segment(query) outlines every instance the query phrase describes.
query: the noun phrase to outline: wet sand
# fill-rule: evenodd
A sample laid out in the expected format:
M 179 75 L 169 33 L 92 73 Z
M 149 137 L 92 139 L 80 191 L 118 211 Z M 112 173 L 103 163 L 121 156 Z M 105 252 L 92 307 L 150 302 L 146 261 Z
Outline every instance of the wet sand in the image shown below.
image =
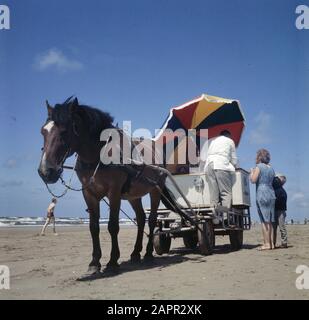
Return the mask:
M 134 245 L 136 231 L 135 227 L 121 227 L 119 239 L 121 253 L 119 273 L 88 282 L 77 282 L 76 279 L 85 272 L 90 261 L 92 247 L 88 227 L 58 227 L 59 236 L 54 236 L 50 227 L 45 237 L 38 237 L 39 227 L 0 228 L 0 264 L 9 266 L 11 275 L 10 290 L 0 290 L 0 299 L 192 299 L 309 299 L 309 290 L 298 290 L 294 284 L 299 275 L 294 271 L 298 265 L 309 265 L 309 225 L 288 225 L 288 232 L 290 244 L 289 249 L 279 249 L 261 252 L 257 251 L 257 246 L 261 241 L 260 227 L 256 226 L 250 231 L 245 232 L 244 248 L 237 252 L 231 252 L 228 237 L 217 237 L 215 253 L 206 257 L 184 248 L 182 239 L 173 240 L 170 254 L 156 257 L 152 264 L 144 263 L 133 265 L 128 261 Z M 101 228 L 101 241 L 103 252 L 102 267 L 108 262 L 110 247 L 110 237 L 106 228 Z

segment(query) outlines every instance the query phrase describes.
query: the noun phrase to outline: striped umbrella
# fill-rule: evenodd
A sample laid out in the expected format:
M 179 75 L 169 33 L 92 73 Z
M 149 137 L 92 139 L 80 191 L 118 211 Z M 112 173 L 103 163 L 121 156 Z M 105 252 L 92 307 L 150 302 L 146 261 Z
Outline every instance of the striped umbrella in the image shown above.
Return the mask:
M 235 100 L 222 98 L 205 94 L 202 94 L 201 96 L 182 105 L 172 108 L 166 120 L 161 129 L 154 139 L 156 141 L 160 141 L 160 138 L 165 137 L 164 143 L 168 143 L 175 139 L 175 137 L 166 133 L 168 129 L 175 131 L 178 129 L 184 129 L 187 134 L 189 129 L 196 129 L 198 135 L 202 133 L 201 129 L 208 129 L 208 139 L 218 136 L 223 130 L 227 130 L 231 132 L 231 137 L 234 141 L 236 146 L 238 147 L 245 124 L 245 119 L 240 107 L 239 101 Z M 178 141 L 175 145 L 175 149 L 180 147 L 180 145 L 184 145 L 184 141 Z
M 221 131 L 226 130 L 230 131 L 236 146 L 238 146 L 244 127 L 245 120 L 238 101 L 236 100 L 227 99 L 204 94 L 197 98 L 179 106 L 171 109 L 168 117 L 155 139 L 158 140 L 166 128 L 174 131 L 181 128 L 186 130 L 191 129 L 196 129 L 197 133 L 201 129 L 208 129 L 208 137 L 210 139 L 219 135 Z

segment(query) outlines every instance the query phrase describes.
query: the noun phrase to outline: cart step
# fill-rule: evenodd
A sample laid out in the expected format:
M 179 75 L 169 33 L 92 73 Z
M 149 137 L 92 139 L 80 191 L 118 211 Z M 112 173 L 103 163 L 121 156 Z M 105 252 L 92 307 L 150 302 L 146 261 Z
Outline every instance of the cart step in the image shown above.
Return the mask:
M 161 233 L 168 233 L 172 232 L 170 233 L 177 232 L 184 232 L 191 231 L 195 230 L 195 227 L 182 227 L 180 228 L 175 229 L 169 228 L 162 228 L 162 231 L 158 232 Z

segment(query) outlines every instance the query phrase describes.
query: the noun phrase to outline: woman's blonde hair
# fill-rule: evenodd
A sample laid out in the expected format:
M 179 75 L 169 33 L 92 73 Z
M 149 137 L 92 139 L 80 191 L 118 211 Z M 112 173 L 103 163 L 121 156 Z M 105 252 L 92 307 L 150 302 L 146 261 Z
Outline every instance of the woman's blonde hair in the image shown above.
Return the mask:
M 269 151 L 265 149 L 261 149 L 257 151 L 256 162 L 256 164 L 260 163 L 269 164 L 271 158 L 270 155 Z

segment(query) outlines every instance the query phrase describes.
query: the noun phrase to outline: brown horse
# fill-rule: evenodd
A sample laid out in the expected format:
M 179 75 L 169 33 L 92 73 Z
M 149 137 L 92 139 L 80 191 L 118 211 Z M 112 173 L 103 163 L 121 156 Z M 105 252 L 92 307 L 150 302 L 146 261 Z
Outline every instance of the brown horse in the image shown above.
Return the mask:
M 111 236 L 112 246 L 110 257 L 107 267 L 117 267 L 120 254 L 118 242 L 119 222 L 119 214 L 121 199 L 128 200 L 136 214 L 136 219 L 138 227 L 136 242 L 130 259 L 135 262 L 140 261 L 145 221 L 145 213 L 143 209 L 141 198 L 146 194 L 150 194 L 151 202 L 151 210 L 149 218 L 149 227 L 150 231 L 145 258 L 152 258 L 153 248 L 152 238 L 156 222 L 157 211 L 161 197 L 160 190 L 164 189 L 166 176 L 153 166 L 121 165 L 103 165 L 100 161 L 100 153 L 104 144 L 100 139 L 101 131 L 107 128 L 115 128 L 112 124 L 113 118 L 107 113 L 91 107 L 79 104 L 77 99 L 70 98 L 62 104 L 56 104 L 54 108 L 47 103 L 48 119 L 41 129 L 44 139 L 44 146 L 42 150 L 42 156 L 38 171 L 40 176 L 46 184 L 56 183 L 61 176 L 65 159 L 77 152 L 78 158 L 76 171 L 83 188 L 83 194 L 90 217 L 90 229 L 93 246 L 92 259 L 89 265 L 88 275 L 94 275 L 100 273 L 101 266 L 100 262 L 101 256 L 101 250 L 99 236 L 100 228 L 99 224 L 100 212 L 100 202 L 104 197 L 108 197 L 110 208 L 110 216 L 108 226 L 108 230 Z M 100 166 L 92 180 L 95 169 L 100 162 Z

